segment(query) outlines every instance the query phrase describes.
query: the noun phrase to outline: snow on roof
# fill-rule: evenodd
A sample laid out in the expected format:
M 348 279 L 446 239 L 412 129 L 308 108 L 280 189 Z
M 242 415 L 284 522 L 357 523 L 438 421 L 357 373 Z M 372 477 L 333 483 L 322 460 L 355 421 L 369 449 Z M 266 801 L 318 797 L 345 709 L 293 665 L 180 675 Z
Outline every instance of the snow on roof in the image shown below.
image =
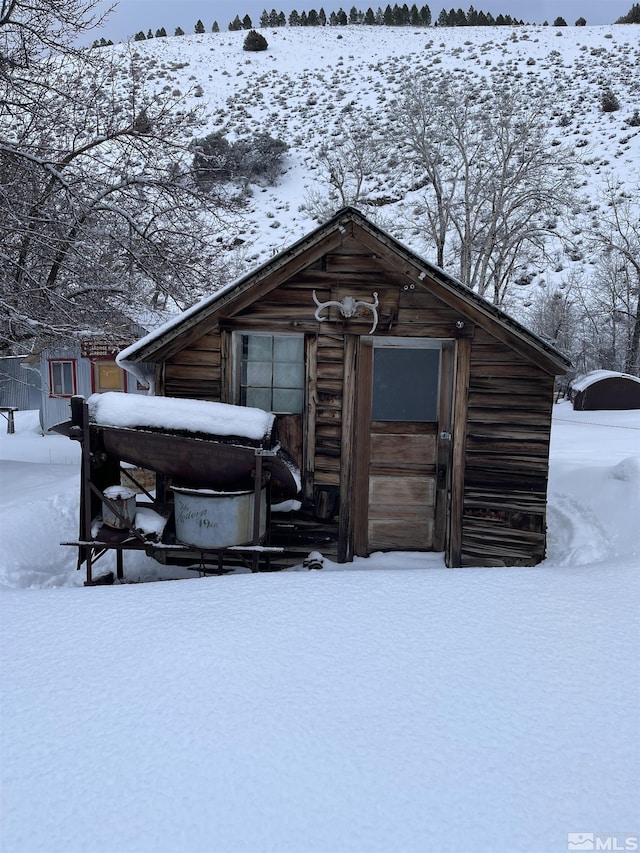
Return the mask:
M 118 391 L 92 395 L 88 401 L 90 419 L 95 424 L 124 428 L 147 428 L 167 430 L 180 430 L 218 436 L 235 436 L 260 441 L 271 434 L 275 415 L 256 408 L 197 400 L 127 394 Z
M 203 298 L 184 311 L 175 315 L 126 348 L 120 351 L 116 357 L 116 363 L 123 369 L 137 376 L 135 366 L 128 360 L 140 350 L 175 327 L 181 324 L 190 317 L 199 313 L 206 307 L 216 301 L 223 295 L 236 286 L 245 276 L 233 281 L 223 286 L 211 294 Z
M 571 387 L 575 392 L 583 391 L 588 387 L 595 383 L 604 379 L 613 378 L 622 378 L 634 381 L 640 383 L 640 378 L 632 375 L 614 371 L 601 369 L 593 371 L 572 382 Z

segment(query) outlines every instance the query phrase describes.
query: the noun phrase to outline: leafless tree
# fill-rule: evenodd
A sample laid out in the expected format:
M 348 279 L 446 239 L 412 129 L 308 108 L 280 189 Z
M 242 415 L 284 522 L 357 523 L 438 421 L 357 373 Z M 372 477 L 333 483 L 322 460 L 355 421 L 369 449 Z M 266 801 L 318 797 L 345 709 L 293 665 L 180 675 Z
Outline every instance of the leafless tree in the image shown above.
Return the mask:
M 94 3 L 80 0 L 41 0 L 37 3 L 0 1 L 0 305 L 0 350 L 8 352 L 17 345 L 22 351 L 31 339 L 71 335 L 80 328 L 107 328 L 116 308 L 138 310 L 160 296 L 174 299 L 180 307 L 194 300 L 215 275 L 219 262 L 210 237 L 226 225 L 219 217 L 232 206 L 222 191 L 203 197 L 194 183 L 189 166 L 188 142 L 198 117 L 174 103 L 147 95 L 133 56 L 122 53 L 109 64 L 103 51 L 77 51 L 72 44 L 77 34 L 93 24 Z
M 570 275 L 565 281 L 551 287 L 540 287 L 533 299 L 528 316 L 528 324 L 533 331 L 550 342 L 558 349 L 570 357 L 573 363 L 580 354 L 580 345 L 578 332 L 582 315 L 580 299 L 582 281 L 578 276 Z
M 572 202 L 572 154 L 550 137 L 544 115 L 545 93 L 529 91 L 508 81 L 486 81 L 470 76 L 443 75 L 433 71 L 405 81 L 403 97 L 395 104 L 393 113 L 397 144 L 404 144 L 413 170 L 414 188 L 423 187 L 423 204 L 416 207 L 425 231 L 425 240 L 435 248 L 437 264 L 455 273 L 467 285 L 501 305 L 511 283 L 524 277 L 534 258 L 544 252 L 546 238 L 556 233 L 556 216 Z
M 317 149 L 317 162 L 322 180 L 322 188 L 316 187 L 307 193 L 306 200 L 307 206 L 318 219 L 325 219 L 341 207 L 350 206 L 366 208 L 370 205 L 370 187 L 368 183 L 379 165 L 378 156 L 383 146 L 381 136 L 369 122 L 363 119 L 345 118 L 335 128 L 329 138 Z
M 637 202 L 640 192 L 640 184 L 633 187 L 623 186 L 611 176 L 605 186 L 602 207 L 585 229 L 585 233 L 592 247 L 599 252 L 598 279 L 591 295 L 593 310 L 605 314 L 611 327 L 612 345 L 618 363 L 615 368 L 631 374 L 637 374 L 639 370 L 640 330 L 640 218 Z

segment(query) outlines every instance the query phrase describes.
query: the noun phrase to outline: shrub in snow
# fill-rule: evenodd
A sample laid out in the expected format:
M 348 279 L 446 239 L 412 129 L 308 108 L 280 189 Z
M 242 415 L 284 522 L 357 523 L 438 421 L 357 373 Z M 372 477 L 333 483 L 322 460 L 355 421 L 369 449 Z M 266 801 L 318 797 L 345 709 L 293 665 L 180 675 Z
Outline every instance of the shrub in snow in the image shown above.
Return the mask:
M 289 147 L 283 140 L 274 138 L 264 132 L 229 143 L 221 131 L 210 133 L 206 138 L 196 140 L 192 145 L 193 154 L 192 171 L 197 181 L 205 186 L 234 179 L 254 180 L 263 178 L 269 183 L 274 183 L 280 171 L 283 156 Z
M 232 175 L 232 161 L 230 144 L 221 132 L 214 132 L 202 139 L 195 140 L 192 146 L 194 155 L 192 163 L 192 171 L 197 181 L 205 185 L 230 179 Z
M 612 112 L 617 111 L 620 107 L 620 103 L 618 99 L 611 89 L 605 89 L 601 95 L 601 107 L 603 112 Z
M 270 183 L 274 182 L 280 170 L 283 157 L 289 146 L 283 140 L 271 137 L 268 133 L 260 133 L 249 140 L 243 160 L 248 177 L 265 177 Z
M 262 51 L 268 49 L 268 43 L 265 37 L 261 34 L 254 30 L 250 30 L 245 39 L 243 45 L 243 49 L 247 51 Z

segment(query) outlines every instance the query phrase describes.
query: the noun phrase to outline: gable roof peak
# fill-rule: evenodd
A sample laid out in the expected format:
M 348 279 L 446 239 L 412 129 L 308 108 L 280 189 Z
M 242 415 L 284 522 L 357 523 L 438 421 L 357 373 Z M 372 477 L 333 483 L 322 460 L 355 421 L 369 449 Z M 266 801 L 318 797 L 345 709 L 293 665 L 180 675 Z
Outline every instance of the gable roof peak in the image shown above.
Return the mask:
M 475 322 L 497 332 L 501 329 L 517 341 L 532 360 L 551 373 L 564 373 L 570 365 L 569 360 L 551 345 L 463 283 L 419 255 L 381 228 L 354 206 L 345 206 L 337 211 L 327 220 L 289 246 L 234 282 L 224 286 L 157 330 L 121 352 L 117 361 L 124 367 L 145 361 L 161 360 L 183 332 L 191 332 L 227 306 L 237 305 L 239 300 L 250 303 L 340 245 L 345 227 L 351 221 L 361 232 L 353 237 L 377 253 L 377 247 L 387 263 L 415 284 L 426 284 L 426 278 L 438 289 L 438 296 L 464 312 L 465 305 Z

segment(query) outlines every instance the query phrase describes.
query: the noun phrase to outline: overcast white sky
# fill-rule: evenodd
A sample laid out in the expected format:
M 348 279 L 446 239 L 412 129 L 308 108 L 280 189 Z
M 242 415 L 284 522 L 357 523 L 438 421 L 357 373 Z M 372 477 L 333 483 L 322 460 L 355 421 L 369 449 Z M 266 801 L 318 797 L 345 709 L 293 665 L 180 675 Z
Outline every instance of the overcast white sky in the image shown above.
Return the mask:
M 248 13 L 257 28 L 262 9 L 283 11 L 287 17 L 294 7 L 300 12 L 323 8 L 327 14 L 342 7 L 347 13 L 352 6 L 365 11 L 370 6 L 374 9 L 386 7 L 388 0 L 347 0 L 335 2 L 328 0 L 288 0 L 282 3 L 275 0 L 174 0 L 120 0 L 103 28 L 95 36 L 102 36 L 115 42 L 126 40 L 139 31 L 156 30 L 164 26 L 170 36 L 178 25 L 187 33 L 193 32 L 196 21 L 200 18 L 208 31 L 216 19 L 222 31 L 226 29 L 237 13 L 242 18 Z M 527 23 L 542 23 L 546 20 L 551 24 L 556 17 L 563 16 L 569 26 L 582 16 L 592 25 L 610 24 L 630 10 L 633 0 L 542 0 L 476 0 L 472 4 L 474 8 L 495 15 L 508 14 Z M 426 2 L 435 21 L 442 8 L 468 9 L 472 0 L 447 0 L 415 0 L 419 8 Z M 413 1 L 405 0 L 410 8 Z

